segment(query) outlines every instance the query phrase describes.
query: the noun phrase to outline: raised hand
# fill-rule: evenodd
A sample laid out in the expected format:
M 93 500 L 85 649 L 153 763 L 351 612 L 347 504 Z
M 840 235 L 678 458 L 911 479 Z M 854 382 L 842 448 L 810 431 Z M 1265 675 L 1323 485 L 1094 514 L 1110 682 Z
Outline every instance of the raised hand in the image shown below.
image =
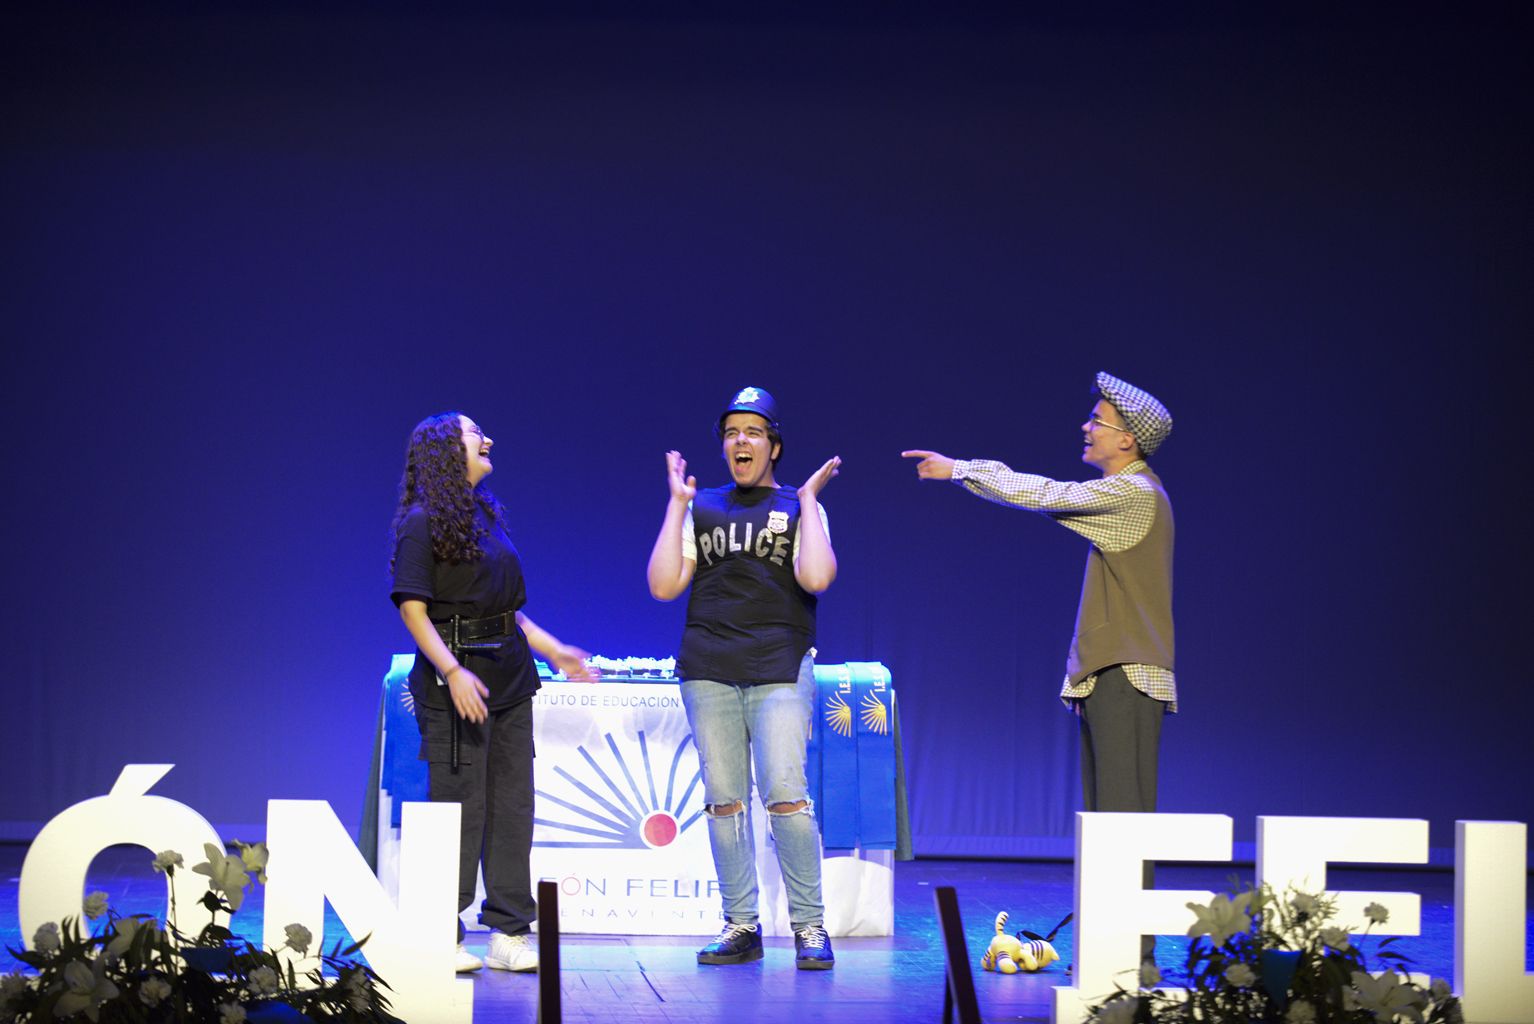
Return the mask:
M 686 475 L 686 462 L 679 452 L 673 450 L 666 453 L 668 483 L 671 497 L 682 502 L 690 502 L 696 494 L 697 485 L 695 477 Z
M 841 461 L 840 456 L 834 456 L 822 465 L 798 490 L 800 498 L 809 499 L 816 497 L 828 482 L 839 473 L 839 468 Z
M 955 460 L 935 452 L 926 450 L 909 450 L 901 452 L 902 458 L 913 458 L 922 460 L 916 466 L 918 477 L 922 479 L 947 480 L 952 479 Z

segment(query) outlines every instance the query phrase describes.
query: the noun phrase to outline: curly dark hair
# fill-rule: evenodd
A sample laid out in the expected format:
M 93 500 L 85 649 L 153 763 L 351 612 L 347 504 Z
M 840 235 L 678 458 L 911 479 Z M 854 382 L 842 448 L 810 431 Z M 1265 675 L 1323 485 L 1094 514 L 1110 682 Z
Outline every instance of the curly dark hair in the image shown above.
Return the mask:
M 455 563 L 477 561 L 485 555 L 480 541 L 489 534 L 475 514 L 476 508 L 483 509 L 489 519 L 505 528 L 504 508 L 481 481 L 476 487 L 469 486 L 460 412 L 450 411 L 427 417 L 412 430 L 407 446 L 405 469 L 400 482 L 398 507 L 391 528 L 390 573 L 394 571 L 394 556 L 405 519 L 413 506 L 419 506 L 428 512 L 432 549 L 438 559 Z

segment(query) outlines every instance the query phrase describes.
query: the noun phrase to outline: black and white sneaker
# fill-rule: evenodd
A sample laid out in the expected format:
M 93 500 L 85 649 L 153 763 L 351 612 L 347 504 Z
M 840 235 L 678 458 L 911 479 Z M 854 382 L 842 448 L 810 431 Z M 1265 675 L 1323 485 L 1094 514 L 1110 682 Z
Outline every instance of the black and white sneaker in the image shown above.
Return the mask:
M 833 968 L 835 960 L 828 934 L 824 928 L 817 925 L 795 930 L 796 968 L 803 970 L 825 970 Z
M 727 923 L 718 936 L 696 954 L 698 964 L 721 965 L 746 963 L 762 959 L 763 951 L 761 931 L 757 924 Z

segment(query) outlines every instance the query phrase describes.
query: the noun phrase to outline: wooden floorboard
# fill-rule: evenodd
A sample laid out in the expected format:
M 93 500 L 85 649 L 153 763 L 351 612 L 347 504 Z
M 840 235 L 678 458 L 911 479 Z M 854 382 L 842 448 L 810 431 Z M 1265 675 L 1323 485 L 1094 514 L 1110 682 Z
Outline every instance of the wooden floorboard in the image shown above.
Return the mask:
M 940 1020 L 943 989 L 943 955 L 932 894 L 934 885 L 951 885 L 957 890 L 981 1014 L 986 1022 L 1047 1022 L 1053 987 L 1069 983 L 1064 967 L 1073 957 L 1073 932 L 1068 925 L 1055 944 L 1063 961 L 1038 974 L 1001 975 L 980 970 L 978 960 L 993 933 L 996 913 L 1008 911 L 1008 928 L 1048 932 L 1072 907 L 1073 868 L 1069 863 L 920 861 L 895 866 L 895 936 L 834 939 L 837 967 L 830 971 L 796 971 L 791 939 L 768 938 L 763 961 L 747 965 L 699 966 L 694 954 L 707 937 L 562 936 L 562 1019 L 571 1024 L 673 1024 L 719 1021 L 758 1024 L 892 1024 Z M 1399 946 L 1428 974 L 1452 977 L 1454 876 L 1448 871 L 1357 871 L 1334 869 L 1330 881 L 1339 888 L 1416 891 L 1422 894 L 1423 935 L 1400 940 Z M 105 889 L 119 913 L 160 912 L 165 882 L 148 867 L 152 854 L 130 847 L 113 847 L 93 862 L 87 889 Z M 534 1021 L 537 1007 L 537 976 L 486 970 L 474 977 L 476 1022 Z M 21 943 L 16 913 L 16 886 L 25 846 L 0 844 L 0 943 L 9 948 Z M 1161 887 L 1227 889 L 1231 878 L 1251 875 L 1229 865 L 1162 867 L 1157 880 Z M 254 886 L 234 924 L 240 933 L 259 940 L 262 890 Z M 1186 942 L 1162 937 L 1157 948 L 1158 963 L 1172 975 L 1185 956 Z M 327 913 L 326 948 L 345 935 L 333 913 Z M 488 933 L 470 932 L 469 947 L 483 954 Z M 19 967 L 8 953 L 0 953 L 0 971 Z

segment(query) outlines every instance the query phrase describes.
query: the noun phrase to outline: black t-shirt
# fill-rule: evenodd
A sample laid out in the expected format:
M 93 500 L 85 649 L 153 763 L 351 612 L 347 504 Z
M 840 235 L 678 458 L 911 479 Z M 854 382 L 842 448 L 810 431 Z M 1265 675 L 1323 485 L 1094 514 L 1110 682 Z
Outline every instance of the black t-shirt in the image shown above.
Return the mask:
M 794 682 L 804 655 L 815 643 L 816 597 L 799 586 L 793 571 L 792 543 L 800 524 L 800 503 L 796 491 L 790 487 L 740 489 L 733 485 L 697 491 L 691 504 L 696 561 L 677 669 L 683 678 L 748 684 Z
M 408 599 L 425 600 L 432 621 L 449 621 L 455 614 L 473 620 L 520 609 L 526 602 L 525 586 L 518 554 L 507 534 L 480 510 L 475 513 L 489 534 L 480 540 L 484 557 L 474 562 L 440 562 L 432 551 L 428 512 L 418 506 L 409 509 L 398 539 L 391 596 L 396 606 Z M 515 622 L 511 633 L 503 638 L 497 651 L 464 653 L 459 660 L 489 688 L 488 707 L 507 707 L 531 696 L 541 686 L 527 639 Z M 427 706 L 445 708 L 451 703 L 445 687 L 438 684 L 434 665 L 418 650 L 409 681 L 414 700 Z

